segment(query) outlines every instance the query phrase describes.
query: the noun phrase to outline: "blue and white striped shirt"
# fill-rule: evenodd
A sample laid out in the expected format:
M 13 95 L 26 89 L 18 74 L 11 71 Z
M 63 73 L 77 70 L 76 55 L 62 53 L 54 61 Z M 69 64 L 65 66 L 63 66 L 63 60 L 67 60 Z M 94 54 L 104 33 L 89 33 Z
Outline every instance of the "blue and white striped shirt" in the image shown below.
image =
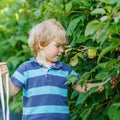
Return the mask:
M 66 79 L 68 75 L 73 74 L 77 75 L 78 77 L 78 74 L 72 70 L 69 66 L 64 63 L 60 62 L 57 62 L 50 67 L 49 69 L 38 63 L 37 62 L 34 57 L 29 61 L 25 62 L 19 66 L 17 70 L 14 73 L 11 78 L 12 82 L 17 86 L 22 89 L 23 89 L 23 120 L 70 120 L 69 113 L 69 109 L 67 101 L 67 97 L 68 89 L 70 85 L 65 85 Z

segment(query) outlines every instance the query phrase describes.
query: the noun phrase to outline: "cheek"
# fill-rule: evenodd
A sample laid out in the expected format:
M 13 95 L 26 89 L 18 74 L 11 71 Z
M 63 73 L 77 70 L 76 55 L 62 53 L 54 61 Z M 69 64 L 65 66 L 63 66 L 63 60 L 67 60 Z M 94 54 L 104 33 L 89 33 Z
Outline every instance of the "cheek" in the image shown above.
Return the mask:
M 48 49 L 48 53 L 49 53 L 53 54 L 58 53 L 58 49 L 54 48 L 56 47 L 50 47 L 52 48 Z

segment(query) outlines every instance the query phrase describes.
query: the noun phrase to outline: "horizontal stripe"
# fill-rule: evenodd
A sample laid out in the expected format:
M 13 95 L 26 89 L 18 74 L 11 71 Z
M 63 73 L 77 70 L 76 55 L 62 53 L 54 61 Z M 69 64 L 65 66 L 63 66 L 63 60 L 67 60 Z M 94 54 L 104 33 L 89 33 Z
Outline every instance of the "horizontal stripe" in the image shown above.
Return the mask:
M 26 91 L 25 89 L 23 95 L 27 97 L 29 97 L 37 95 L 50 94 L 54 94 L 63 96 L 67 96 L 67 89 L 59 88 L 60 87 L 48 86 L 43 86 L 41 87 L 33 88 Z
M 39 76 L 31 78 L 30 78 L 26 81 L 26 85 L 25 89 L 27 90 L 32 88 L 44 86 L 56 86 L 57 88 L 57 86 L 61 88 L 66 89 L 68 88 L 68 84 L 65 85 L 66 79 L 67 78 L 52 76 L 54 75 L 48 75 L 46 79 L 46 76 L 40 76 L 39 78 Z
M 41 76 L 47 73 L 48 69 L 46 68 L 41 68 L 39 69 L 29 70 L 24 72 L 24 76 L 25 75 L 27 79 L 32 77 Z
M 70 115 L 68 114 L 64 114 L 54 113 L 56 114 L 52 113 L 53 114 L 48 113 L 46 114 L 41 114 L 27 115 L 23 115 L 23 120 L 70 120 Z
M 67 77 L 69 73 L 68 71 L 59 70 L 51 69 L 48 74 L 56 76 L 65 77 Z
M 69 107 L 67 106 L 58 106 L 53 105 L 49 106 L 41 106 L 35 107 L 25 108 L 24 106 L 23 111 L 23 115 L 29 115 L 36 114 L 49 113 L 61 113 L 65 114 L 69 113 Z
M 42 95 L 31 97 L 25 97 L 24 95 L 23 100 L 23 106 L 28 107 L 32 106 L 31 107 L 46 105 L 57 105 L 64 106 L 62 105 L 66 106 L 68 101 L 67 101 L 66 97 L 64 97 L 59 95 L 55 95 L 45 94 L 47 95 Z
M 12 77 L 13 77 L 20 81 L 20 82 L 24 84 L 24 83 L 26 80 L 26 79 L 22 74 L 17 71 L 15 71 L 15 72 Z
M 71 73 L 69 74 L 74 75 L 78 76 L 78 75 L 73 69 Z
M 57 76 L 63 77 L 67 77 L 69 73 L 68 71 L 59 70 L 49 69 L 45 68 L 41 68 L 39 69 L 33 70 L 29 70 L 25 72 L 24 73 L 24 74 L 26 78 L 26 79 L 39 76 L 46 75 L 47 74 Z

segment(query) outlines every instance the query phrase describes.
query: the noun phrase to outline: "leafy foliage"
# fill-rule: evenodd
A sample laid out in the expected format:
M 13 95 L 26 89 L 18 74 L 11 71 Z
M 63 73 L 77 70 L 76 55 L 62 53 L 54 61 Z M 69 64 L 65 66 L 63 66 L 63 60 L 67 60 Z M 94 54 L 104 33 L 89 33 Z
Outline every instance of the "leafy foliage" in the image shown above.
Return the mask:
M 120 1 L 118 0 L 63 0 L 39 0 L 35 1 L 25 0 L 27 1 L 21 0 L 17 1 L 2 0 L 0 6 L 0 19 L 1 17 L 0 25 L 0 50 L 3 52 L 0 52 L 0 61 L 7 61 L 11 75 L 19 64 L 28 59 L 33 55 L 30 51 L 27 44 L 28 32 L 33 25 L 45 19 L 51 18 L 55 18 L 60 21 L 66 30 L 69 37 L 69 45 L 65 47 L 65 54 L 60 59 L 65 62 L 71 66 L 76 71 L 81 74 L 81 78 L 79 84 L 83 85 L 89 82 L 99 82 L 114 78 L 120 80 Z M 112 90 L 111 85 L 108 81 L 105 85 L 105 90 L 100 93 L 95 93 L 96 88 L 91 89 L 90 91 L 85 94 L 80 94 L 70 89 L 69 94 L 69 101 L 71 116 L 71 120 L 118 120 L 120 112 L 119 110 L 120 98 L 120 91 L 119 84 Z M 21 99 L 21 94 L 18 94 L 15 99 Z M 69 78 L 73 84 L 76 78 L 72 77 L 74 78 Z M 89 51 L 94 48 L 94 53 Z M 13 111 L 16 107 L 11 106 Z

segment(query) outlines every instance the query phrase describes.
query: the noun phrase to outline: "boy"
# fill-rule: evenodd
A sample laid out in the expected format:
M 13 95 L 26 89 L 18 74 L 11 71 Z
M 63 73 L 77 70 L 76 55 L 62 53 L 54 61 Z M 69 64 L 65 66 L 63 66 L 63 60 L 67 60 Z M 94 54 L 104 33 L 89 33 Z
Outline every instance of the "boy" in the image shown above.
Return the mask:
M 58 59 L 61 55 L 63 52 L 63 48 L 62 48 L 67 42 L 66 32 L 60 23 L 54 19 L 50 19 L 45 21 L 38 24 L 31 29 L 29 36 L 28 43 L 31 49 L 36 55 L 36 56 L 25 62 L 19 66 L 10 79 L 10 95 L 12 96 L 16 94 L 22 89 L 23 91 L 23 120 L 70 120 L 69 112 L 69 108 L 67 102 L 67 92 L 70 85 L 66 84 L 65 84 L 67 76 L 72 74 L 77 76 L 79 80 L 79 75 L 72 70 L 69 66 L 62 62 L 59 62 Z M 86 90 L 88 90 L 93 87 L 98 86 L 102 87 L 103 83 L 98 83 L 94 84 L 87 84 L 87 88 L 85 86 L 81 87 L 80 85 L 76 85 L 72 86 L 74 89 L 80 92 L 84 93 L 86 88 Z M 0 69 L 3 76 L 4 76 L 7 71 L 8 73 L 8 67 L 7 69 L 6 63 L 2 62 L 0 64 Z

